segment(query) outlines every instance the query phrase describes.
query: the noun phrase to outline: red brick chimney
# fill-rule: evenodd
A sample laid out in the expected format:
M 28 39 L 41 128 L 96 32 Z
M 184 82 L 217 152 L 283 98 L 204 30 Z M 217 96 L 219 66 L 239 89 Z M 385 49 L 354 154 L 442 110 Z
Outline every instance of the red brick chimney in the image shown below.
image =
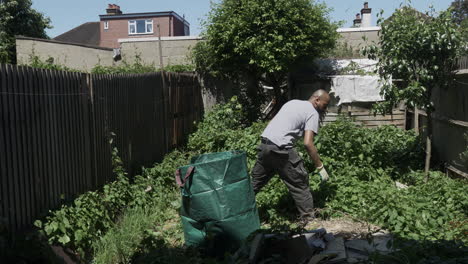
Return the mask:
M 107 14 L 110 15 L 115 15 L 122 14 L 122 11 L 120 10 L 120 6 L 119 6 L 115 4 L 108 4 L 108 8 L 106 10 Z
M 359 12 L 358 14 L 357 12 L 356 17 L 353 21 L 353 26 L 356 27 L 360 27 L 361 25 L 361 16 Z

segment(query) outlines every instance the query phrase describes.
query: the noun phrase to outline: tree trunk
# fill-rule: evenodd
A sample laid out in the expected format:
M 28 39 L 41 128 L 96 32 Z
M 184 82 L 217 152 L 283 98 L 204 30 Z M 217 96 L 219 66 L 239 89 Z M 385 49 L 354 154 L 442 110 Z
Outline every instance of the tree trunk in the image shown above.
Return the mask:
M 274 99 L 275 101 L 272 110 L 267 114 L 266 118 L 269 119 L 273 118 L 279 111 L 284 103 L 282 98 L 281 89 L 279 86 L 274 84 L 273 89 L 274 95 Z
M 425 181 L 427 184 L 429 177 L 429 172 L 431 156 L 432 146 L 432 112 L 427 112 L 427 125 L 426 144 L 426 149 L 425 168 Z
M 414 121 L 413 119 L 414 130 L 417 135 L 419 135 L 419 109 L 416 107 L 414 107 Z
M 266 75 L 267 82 L 273 87 L 274 104 L 272 110 L 266 115 L 266 119 L 270 119 L 274 117 L 279 111 L 283 105 L 287 100 L 284 96 L 281 90 L 281 84 L 283 83 L 285 76 L 279 73 L 275 74 L 271 73 Z

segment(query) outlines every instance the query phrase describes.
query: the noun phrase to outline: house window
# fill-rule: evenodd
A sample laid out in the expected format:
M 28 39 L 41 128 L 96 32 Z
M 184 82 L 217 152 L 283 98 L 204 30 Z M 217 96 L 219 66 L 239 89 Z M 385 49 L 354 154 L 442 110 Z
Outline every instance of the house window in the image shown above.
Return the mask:
M 104 28 L 105 30 L 109 29 L 109 22 L 108 21 L 104 21 Z
M 131 20 L 128 22 L 129 28 L 129 33 L 130 35 L 137 34 L 146 34 L 153 33 L 153 22 L 151 19 L 147 19 L 145 20 Z

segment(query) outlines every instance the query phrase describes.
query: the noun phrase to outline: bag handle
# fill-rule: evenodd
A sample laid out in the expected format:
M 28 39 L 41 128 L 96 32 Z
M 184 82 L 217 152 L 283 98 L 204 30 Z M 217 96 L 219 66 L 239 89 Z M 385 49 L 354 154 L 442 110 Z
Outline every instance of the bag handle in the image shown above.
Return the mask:
M 175 179 L 177 184 L 180 188 L 184 187 L 185 184 L 192 173 L 194 172 L 195 168 L 196 167 L 189 167 L 183 180 L 182 182 L 181 174 L 181 170 L 179 169 L 176 170 L 175 175 Z

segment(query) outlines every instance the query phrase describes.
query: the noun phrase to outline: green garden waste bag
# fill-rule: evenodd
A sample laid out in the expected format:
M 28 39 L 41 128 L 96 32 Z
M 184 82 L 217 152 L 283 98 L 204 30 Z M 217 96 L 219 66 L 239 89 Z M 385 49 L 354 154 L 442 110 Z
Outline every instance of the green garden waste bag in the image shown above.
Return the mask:
M 244 151 L 229 151 L 225 152 L 204 154 L 192 158 L 190 165 L 180 167 L 176 172 L 176 181 L 181 189 L 182 201 L 180 213 L 184 232 L 186 246 L 199 246 L 209 248 L 209 250 L 223 251 L 235 248 L 250 234 L 260 228 L 260 223 L 254 195 L 247 169 L 246 155 Z

